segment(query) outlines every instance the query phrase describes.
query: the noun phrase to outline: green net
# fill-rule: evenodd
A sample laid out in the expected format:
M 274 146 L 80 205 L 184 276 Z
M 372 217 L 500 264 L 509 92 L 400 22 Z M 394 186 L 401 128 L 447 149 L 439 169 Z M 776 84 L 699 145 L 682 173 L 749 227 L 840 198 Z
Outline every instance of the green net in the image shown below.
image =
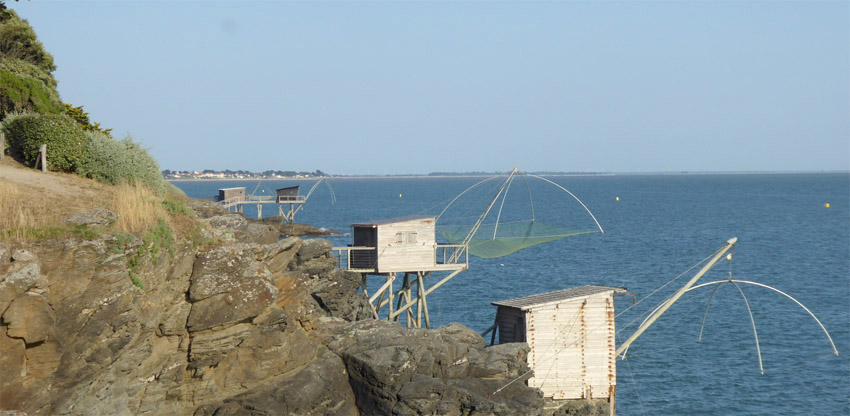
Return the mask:
M 482 224 L 469 243 L 469 254 L 483 258 L 495 258 L 504 256 L 525 248 L 567 237 L 591 233 L 596 231 L 580 231 L 551 226 L 533 220 L 523 221 L 497 224 Z M 460 226 L 438 225 L 436 230 L 452 244 L 461 244 L 473 228 L 468 225 Z

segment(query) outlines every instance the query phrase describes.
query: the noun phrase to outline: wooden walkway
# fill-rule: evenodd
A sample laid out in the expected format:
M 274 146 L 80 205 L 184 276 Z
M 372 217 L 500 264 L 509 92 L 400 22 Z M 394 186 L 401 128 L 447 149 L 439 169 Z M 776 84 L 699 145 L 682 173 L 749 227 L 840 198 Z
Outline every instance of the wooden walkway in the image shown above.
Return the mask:
M 262 219 L 262 206 L 265 204 L 277 204 L 279 209 L 279 214 L 286 223 L 293 223 L 295 214 L 303 208 L 303 204 L 307 201 L 307 196 L 297 196 L 280 198 L 273 195 L 265 195 L 257 196 L 249 195 L 230 198 L 225 200 L 217 201 L 222 207 L 229 209 L 233 209 L 237 212 L 243 212 L 243 205 L 257 204 L 257 219 Z M 288 210 L 284 210 L 284 205 L 288 205 Z

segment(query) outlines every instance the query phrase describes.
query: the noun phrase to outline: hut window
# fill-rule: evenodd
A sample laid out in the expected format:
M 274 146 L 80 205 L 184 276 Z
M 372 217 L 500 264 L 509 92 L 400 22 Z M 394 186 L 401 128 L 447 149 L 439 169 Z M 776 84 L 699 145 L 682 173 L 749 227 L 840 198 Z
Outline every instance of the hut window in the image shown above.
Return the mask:
M 403 231 L 396 233 L 396 244 L 412 244 L 416 243 L 417 239 L 417 232 L 413 231 Z

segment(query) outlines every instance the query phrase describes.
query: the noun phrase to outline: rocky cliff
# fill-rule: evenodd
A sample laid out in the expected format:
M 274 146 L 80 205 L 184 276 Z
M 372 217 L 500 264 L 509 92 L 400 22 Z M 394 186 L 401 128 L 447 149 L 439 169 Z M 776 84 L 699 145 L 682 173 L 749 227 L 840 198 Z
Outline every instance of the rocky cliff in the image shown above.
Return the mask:
M 191 204 L 194 214 L 204 225 L 198 240 L 163 243 L 107 233 L 93 239 L 59 239 L 25 244 L 0 243 L 0 410 L 53 415 L 99 414 L 204 415 L 416 415 L 420 414 L 471 415 L 555 414 L 556 410 L 546 410 L 539 392 L 518 382 L 494 394 L 496 390 L 527 371 L 525 344 L 510 344 L 486 348 L 481 336 L 457 323 L 433 330 L 403 328 L 396 323 L 371 320 L 367 298 L 358 292 L 359 275 L 337 270 L 327 240 L 277 239 L 278 230 L 198 201 Z M 558 414 L 574 414 L 569 410 L 557 410 Z M 583 414 L 598 414 L 598 407 Z

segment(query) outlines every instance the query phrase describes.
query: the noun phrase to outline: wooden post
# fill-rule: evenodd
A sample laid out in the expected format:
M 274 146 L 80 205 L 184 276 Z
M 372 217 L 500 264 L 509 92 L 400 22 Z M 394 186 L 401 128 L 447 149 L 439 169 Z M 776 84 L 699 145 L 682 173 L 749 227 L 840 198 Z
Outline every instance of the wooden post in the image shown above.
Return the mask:
M 612 384 L 609 388 L 609 416 L 615 416 L 616 414 L 616 408 L 615 404 L 616 394 L 616 386 Z
M 2 131 L 0 131 L 0 160 L 2 160 L 4 156 L 6 147 L 5 142 L 5 137 Z
M 36 166 L 38 166 L 39 160 L 41 164 L 41 168 L 42 172 L 47 172 L 47 165 L 46 152 L 47 146 L 46 144 L 42 144 L 39 150 L 40 154 L 40 158 L 36 161 Z

